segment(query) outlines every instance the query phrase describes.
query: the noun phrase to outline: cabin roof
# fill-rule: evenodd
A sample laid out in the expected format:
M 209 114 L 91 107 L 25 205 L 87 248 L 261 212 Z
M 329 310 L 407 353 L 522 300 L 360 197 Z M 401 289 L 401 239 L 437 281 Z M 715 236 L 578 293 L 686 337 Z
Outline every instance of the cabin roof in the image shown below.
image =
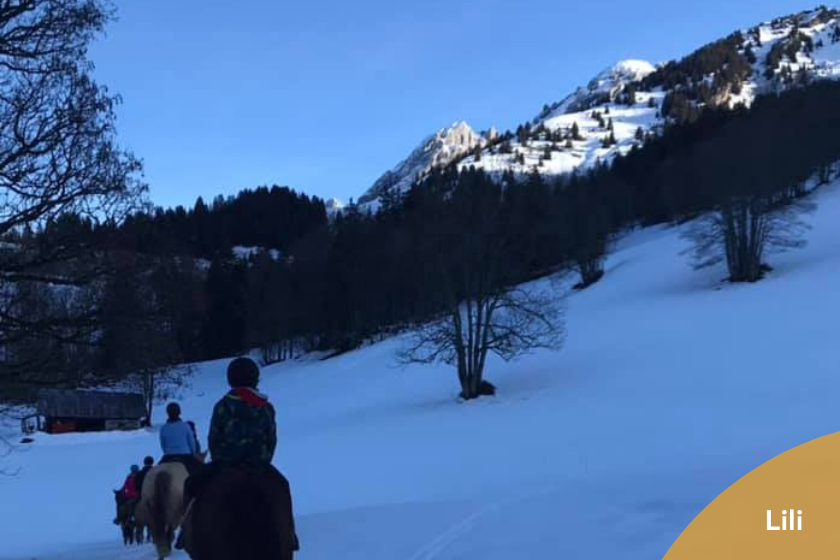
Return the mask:
M 145 407 L 142 395 L 138 394 L 95 391 L 48 389 L 43 389 L 38 393 L 37 408 L 38 414 L 48 417 L 79 418 L 90 419 L 140 419 L 146 415 Z

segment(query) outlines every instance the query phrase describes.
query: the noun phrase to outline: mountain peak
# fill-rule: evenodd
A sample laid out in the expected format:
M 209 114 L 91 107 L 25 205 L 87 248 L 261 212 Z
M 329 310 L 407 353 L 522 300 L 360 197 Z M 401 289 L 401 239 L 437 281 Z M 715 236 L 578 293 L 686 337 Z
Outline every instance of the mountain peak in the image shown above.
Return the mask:
M 414 183 L 432 168 L 445 166 L 459 159 L 475 148 L 486 144 L 486 139 L 472 128 L 466 121 L 457 121 L 448 127 L 444 127 L 434 134 L 424 139 L 414 151 L 394 168 L 384 173 L 359 199 L 359 204 L 367 205 L 374 202 L 384 194 L 390 192 L 404 193 L 408 191 Z
M 626 59 L 619 62 L 601 72 L 584 87 L 580 87 L 572 94 L 550 108 L 549 112 L 540 115 L 540 119 L 553 115 L 557 115 L 586 110 L 595 105 L 608 101 L 612 101 L 623 90 L 625 85 L 639 81 L 656 71 L 656 67 L 650 62 L 637 59 Z
M 612 67 L 611 71 L 613 75 L 619 75 L 629 78 L 634 81 L 639 81 L 656 70 L 656 66 L 647 61 L 638 59 L 627 59 L 618 62 Z

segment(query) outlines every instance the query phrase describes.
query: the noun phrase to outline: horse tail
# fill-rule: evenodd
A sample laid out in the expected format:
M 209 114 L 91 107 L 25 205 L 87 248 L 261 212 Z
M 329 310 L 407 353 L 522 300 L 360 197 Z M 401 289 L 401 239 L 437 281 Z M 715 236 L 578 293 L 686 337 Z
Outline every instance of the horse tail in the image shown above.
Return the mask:
M 264 492 L 265 488 L 253 487 L 247 489 L 239 499 L 237 506 L 238 511 L 235 519 L 236 529 L 232 536 L 241 535 L 246 537 L 240 545 L 248 553 L 244 556 L 255 560 L 272 559 L 284 560 L 293 558 L 289 544 L 279 527 L 282 523 L 277 506 L 270 493 Z
M 162 527 L 166 526 L 167 518 L 167 505 L 171 484 L 171 474 L 165 471 L 157 473 L 155 480 L 152 518 Z
M 153 540 L 159 552 L 160 558 L 164 557 L 169 545 L 168 532 L 168 524 L 167 507 L 169 499 L 172 480 L 171 473 L 162 470 L 155 475 L 151 513 L 151 525 Z

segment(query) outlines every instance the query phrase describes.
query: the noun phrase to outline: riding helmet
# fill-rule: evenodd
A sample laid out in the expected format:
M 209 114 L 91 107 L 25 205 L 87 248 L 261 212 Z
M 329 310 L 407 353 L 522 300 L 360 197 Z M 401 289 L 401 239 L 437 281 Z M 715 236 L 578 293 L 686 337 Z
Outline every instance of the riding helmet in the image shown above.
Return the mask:
M 255 362 L 249 358 L 245 357 L 240 357 L 233 360 L 229 365 L 227 369 L 227 376 L 230 387 L 245 387 L 256 388 L 259 381 L 259 368 Z
M 139 472 L 140 469 L 138 465 L 135 464 L 130 467 L 130 471 L 131 473 L 135 473 Z
M 178 403 L 172 402 L 167 405 L 166 410 L 167 415 L 169 419 L 173 419 L 174 420 L 180 417 L 181 409 Z

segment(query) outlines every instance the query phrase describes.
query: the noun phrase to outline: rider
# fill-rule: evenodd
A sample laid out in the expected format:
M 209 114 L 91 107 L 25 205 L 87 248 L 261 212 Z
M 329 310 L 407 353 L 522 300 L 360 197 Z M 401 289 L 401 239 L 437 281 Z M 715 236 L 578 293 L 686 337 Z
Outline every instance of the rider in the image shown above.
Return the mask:
M 259 380 L 259 369 L 256 363 L 248 358 L 237 358 L 229 364 L 227 372 L 228 381 L 231 389 L 214 407 L 208 438 L 209 448 L 213 463 L 220 465 L 237 465 L 270 466 L 277 444 L 275 410 L 267 397 L 256 390 Z
M 126 478 L 120 492 L 121 497 L 125 500 L 135 499 L 139 498 L 139 494 L 136 483 L 137 476 L 140 470 L 139 465 L 132 465 L 130 468 L 130 472 Z
M 160 431 L 160 441 L 163 453 L 160 463 L 180 462 L 185 466 L 189 474 L 194 473 L 198 468 L 196 441 L 194 434 L 186 422 L 180 419 L 181 409 L 177 403 L 171 402 L 166 406 L 167 421 Z
M 137 478 L 140 472 L 139 465 L 132 465 L 128 474 L 121 488 L 116 494 L 118 506 L 129 503 L 129 516 L 133 514 L 133 509 L 140 497 L 139 488 L 137 484 Z M 113 523 L 118 524 L 119 520 L 115 518 Z
M 153 468 L 154 464 L 154 459 L 150 456 L 146 456 L 143 462 L 144 466 L 140 469 L 135 478 L 135 485 L 138 495 L 142 496 L 142 488 L 143 482 L 145 478 L 149 471 Z
M 241 357 L 233 360 L 228 366 L 227 375 L 231 389 L 214 407 L 208 438 L 209 448 L 212 462 L 202 468 L 198 475 L 189 477 L 185 486 L 185 500 L 190 501 L 222 467 L 241 467 L 270 470 L 288 489 L 288 481 L 271 463 L 277 443 L 275 409 L 264 394 L 258 392 L 256 388 L 259 381 L 259 366 L 249 358 Z M 299 548 L 294 534 L 295 550 Z

